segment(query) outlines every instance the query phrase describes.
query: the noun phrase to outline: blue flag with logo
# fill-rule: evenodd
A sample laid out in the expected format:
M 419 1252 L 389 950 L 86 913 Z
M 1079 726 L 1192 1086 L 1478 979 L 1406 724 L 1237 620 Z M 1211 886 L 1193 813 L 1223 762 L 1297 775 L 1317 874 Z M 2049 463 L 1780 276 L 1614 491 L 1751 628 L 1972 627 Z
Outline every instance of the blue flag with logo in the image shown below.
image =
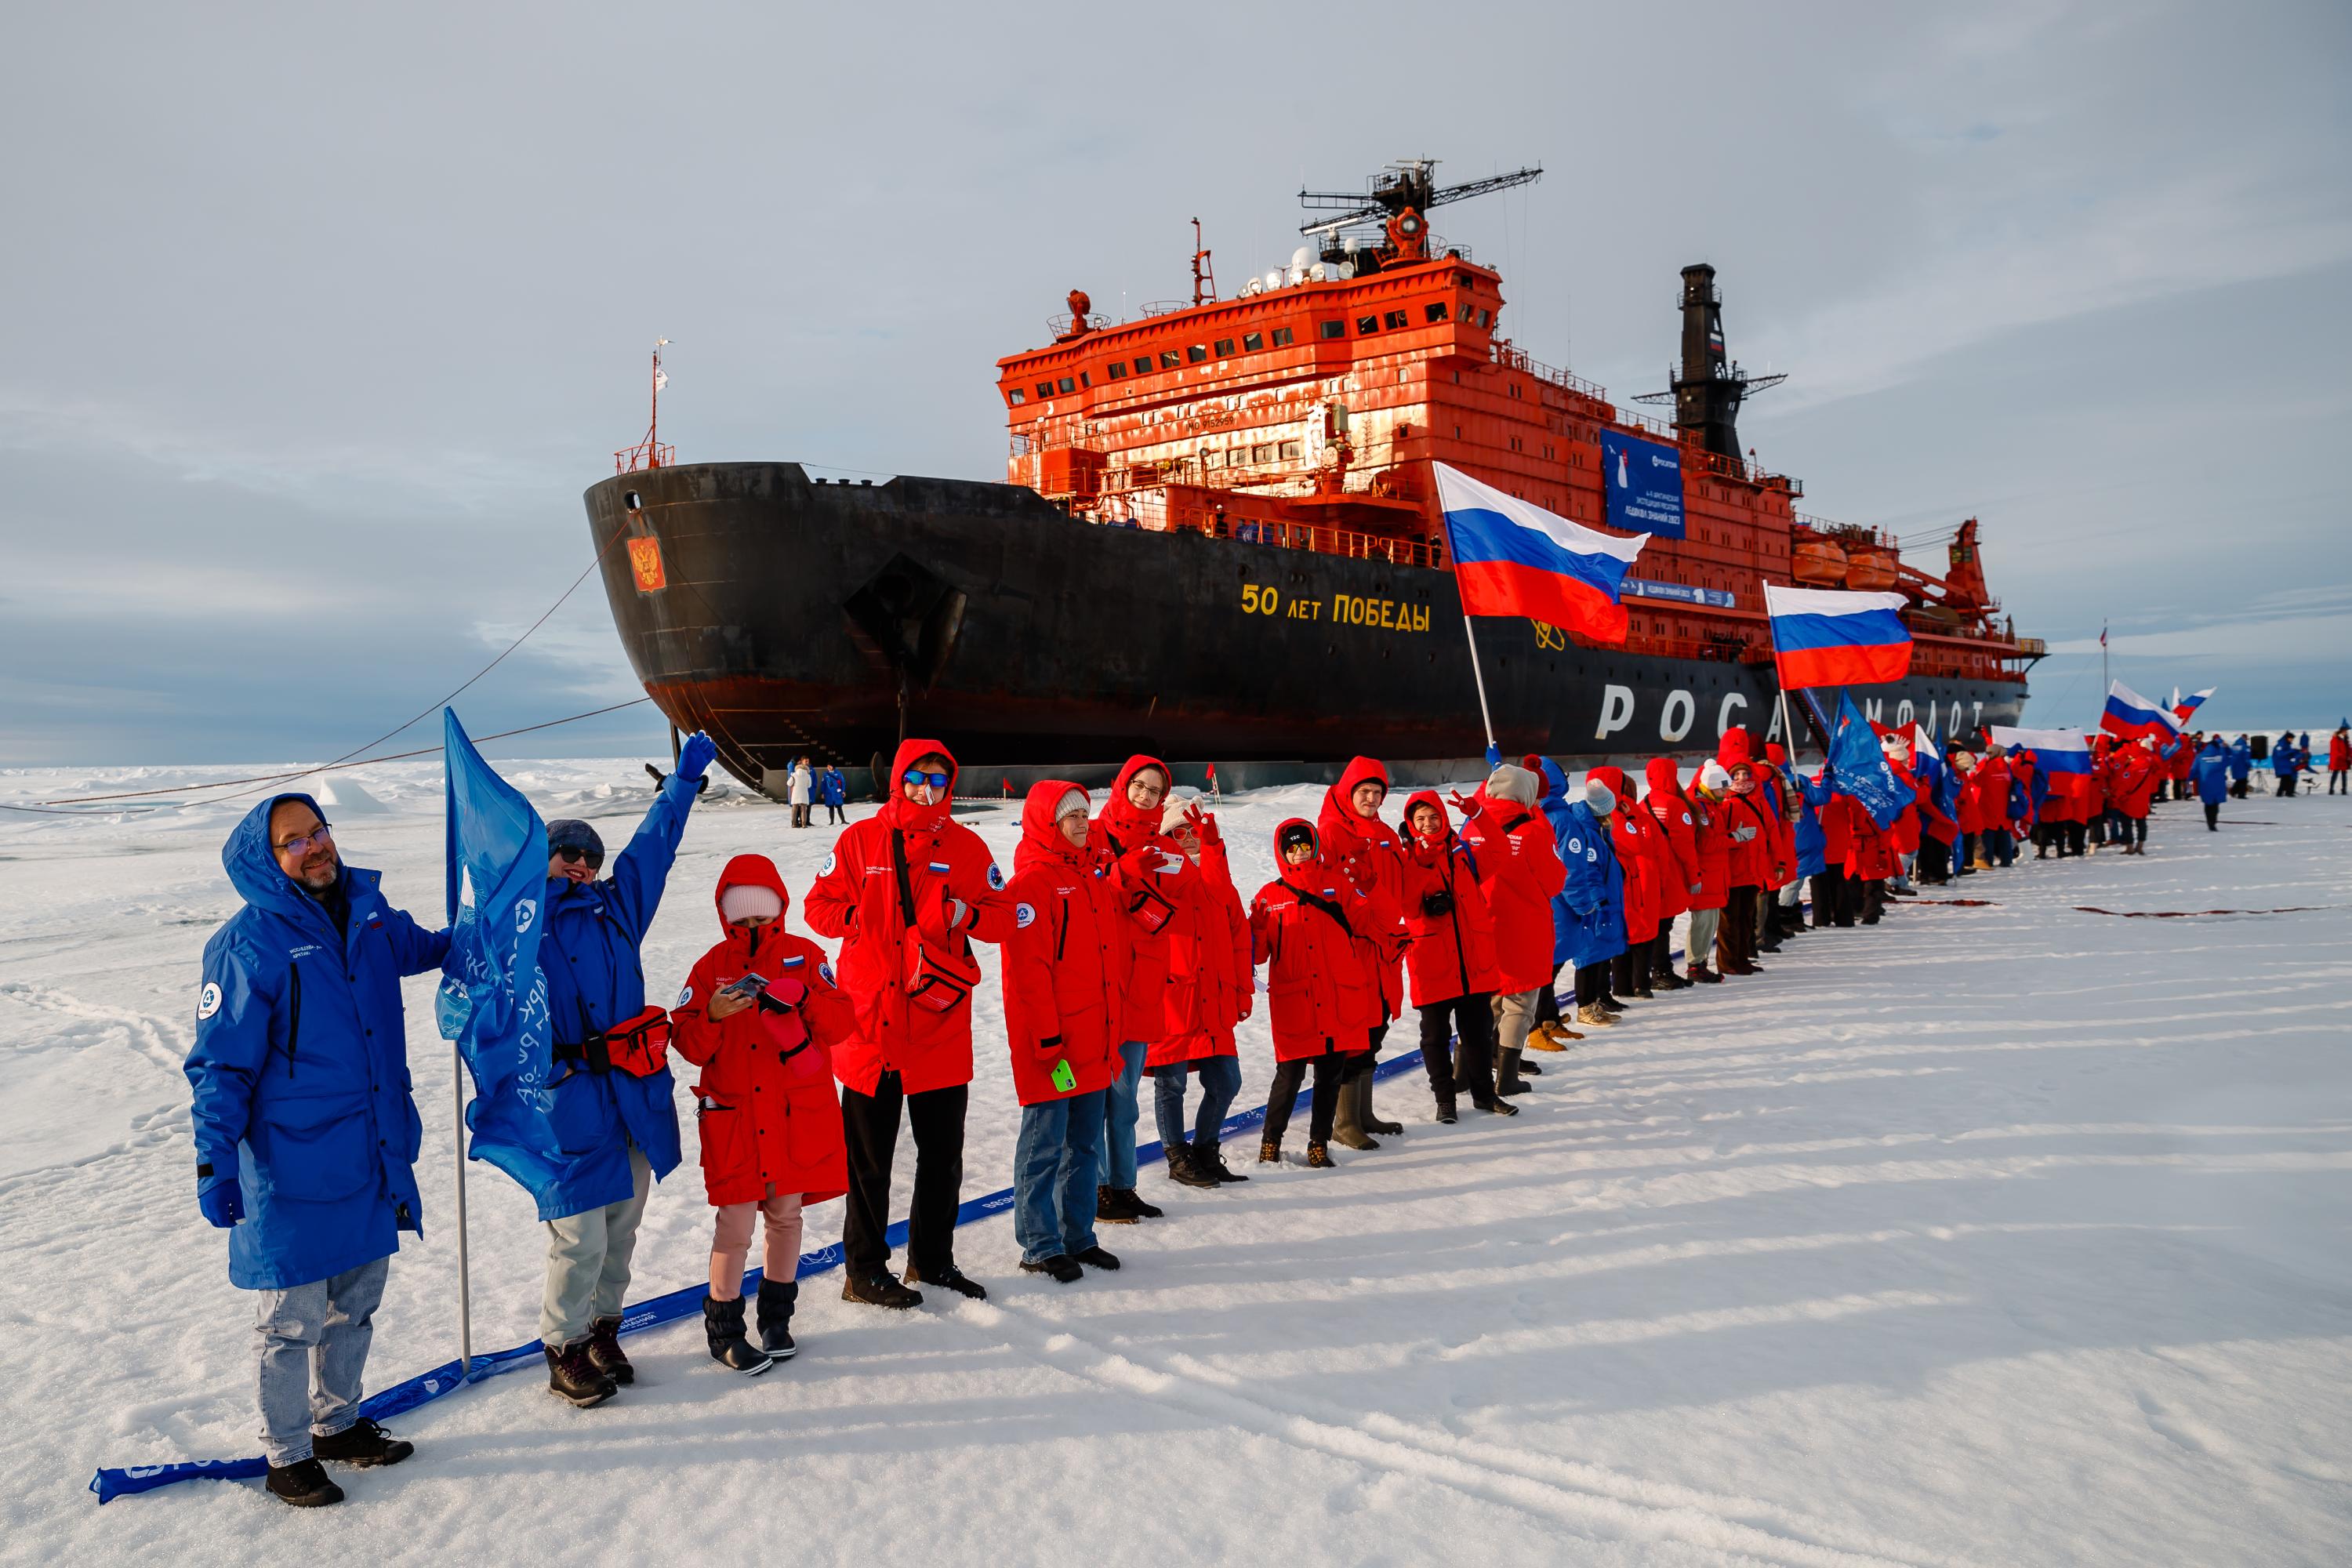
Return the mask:
M 537 1197 L 571 1168 L 551 1131 L 552 1033 L 546 983 L 539 966 L 548 852 L 545 826 L 527 800 L 481 759 L 453 710 L 445 710 L 446 894 L 452 937 L 436 1007 L 441 1034 L 457 1042 L 477 1090 L 467 1112 L 472 1155 L 506 1172 Z
M 1837 790 L 1860 803 L 1882 830 L 1892 826 L 1913 797 L 1892 774 L 1877 736 L 1846 694 L 1841 691 L 1839 718 L 1829 752 Z

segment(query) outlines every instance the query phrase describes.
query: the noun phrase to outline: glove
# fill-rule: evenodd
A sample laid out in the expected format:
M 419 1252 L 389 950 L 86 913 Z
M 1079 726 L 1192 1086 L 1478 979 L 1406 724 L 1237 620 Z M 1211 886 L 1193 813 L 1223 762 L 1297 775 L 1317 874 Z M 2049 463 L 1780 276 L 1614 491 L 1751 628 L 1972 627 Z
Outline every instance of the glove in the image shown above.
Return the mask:
M 1449 892 L 1441 889 L 1424 894 L 1421 900 L 1421 908 L 1425 916 L 1434 919 L 1449 914 L 1454 910 L 1454 901 Z
M 716 743 L 704 732 L 698 731 L 687 738 L 682 745 L 676 770 L 677 775 L 690 784 L 700 784 L 717 753 Z
M 935 897 L 918 918 L 918 928 L 924 934 L 943 942 L 964 927 L 971 914 L 970 905 L 947 893 L 944 885 L 940 885 Z
M 1195 804 L 1187 806 L 1183 819 L 1190 824 L 1202 846 L 1221 842 L 1221 835 L 1214 816 L 1204 812 Z
M 229 1228 L 245 1217 L 240 1187 L 236 1175 L 208 1174 L 212 1166 L 200 1166 L 199 1208 L 205 1218 L 215 1227 Z
M 1485 757 L 1486 763 L 1490 772 L 1502 763 L 1502 755 L 1497 744 L 1490 741 L 1486 749 Z
M 1481 808 L 1477 801 L 1473 797 L 1466 797 L 1457 790 L 1449 792 L 1449 797 L 1452 803 L 1466 818 L 1479 814 Z
M 1744 843 L 1754 838 L 1757 835 L 1756 829 L 1751 826 L 1742 826 L 1733 829 L 1732 837 L 1735 842 Z
M 757 999 L 757 1006 L 761 1010 L 781 1015 L 793 1012 L 804 999 L 808 991 L 803 982 L 787 977 L 772 983 L 761 992 Z

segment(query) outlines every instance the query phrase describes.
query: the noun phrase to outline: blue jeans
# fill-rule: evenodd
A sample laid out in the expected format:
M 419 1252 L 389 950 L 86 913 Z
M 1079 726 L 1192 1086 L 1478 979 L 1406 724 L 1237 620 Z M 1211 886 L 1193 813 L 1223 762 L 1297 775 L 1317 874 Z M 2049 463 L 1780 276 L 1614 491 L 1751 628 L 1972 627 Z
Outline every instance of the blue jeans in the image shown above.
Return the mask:
M 1106 1157 L 1102 1184 L 1115 1189 L 1130 1190 L 1137 1185 L 1136 1131 L 1139 1115 L 1139 1089 L 1148 1047 L 1144 1041 L 1125 1042 L 1120 1046 L 1121 1067 L 1106 1091 L 1105 1136 Z
M 1023 1108 L 1015 1154 L 1014 1232 L 1024 1261 L 1038 1262 L 1055 1256 L 1075 1256 L 1096 1244 L 1095 1220 L 1106 1091 L 1099 1090 Z
M 388 1255 L 322 1280 L 259 1292 L 257 1329 L 262 1338 L 257 1357 L 263 1446 L 269 1463 L 283 1468 L 312 1458 L 312 1434 L 331 1435 L 348 1428 L 356 1418 L 362 1394 L 362 1376 L 373 1332 L 373 1318 L 388 1279 Z
M 1162 1144 L 1171 1149 L 1184 1142 L 1184 1104 L 1187 1079 L 1197 1066 L 1202 1098 L 1193 1123 L 1192 1145 L 1212 1151 L 1219 1147 L 1221 1124 L 1240 1088 L 1241 1075 L 1237 1058 L 1219 1056 L 1153 1068 L 1156 1120 Z

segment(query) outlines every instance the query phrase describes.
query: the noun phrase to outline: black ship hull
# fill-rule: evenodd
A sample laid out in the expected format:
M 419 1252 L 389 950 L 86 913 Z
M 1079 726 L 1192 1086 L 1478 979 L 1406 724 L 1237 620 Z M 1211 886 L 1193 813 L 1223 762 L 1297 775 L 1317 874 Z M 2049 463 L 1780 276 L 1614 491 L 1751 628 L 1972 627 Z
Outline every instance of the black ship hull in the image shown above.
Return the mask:
M 1076 521 L 1024 486 L 905 476 L 881 484 L 813 482 L 796 463 L 664 466 L 601 481 L 584 498 L 620 638 L 644 688 L 677 728 L 708 730 L 731 772 L 772 794 L 793 756 L 861 767 L 908 732 L 948 738 L 973 768 L 1021 773 L 1115 762 L 1137 750 L 1217 765 L 1228 786 L 1273 772 L 1245 764 L 1328 763 L 1360 752 L 1392 759 L 1475 759 L 1486 743 L 1454 577 L 1448 572 L 1186 532 L 1160 532 Z M 1482 618 L 1475 624 L 1488 698 L 1503 750 L 1581 761 L 1709 751 L 1729 727 L 1779 735 L 1772 666 L 1584 648 L 1530 621 Z M 1887 722 L 2016 723 L 2027 694 L 2021 680 L 1922 678 L 1852 692 L 1859 705 Z M 1801 742 L 1811 730 L 1792 701 Z

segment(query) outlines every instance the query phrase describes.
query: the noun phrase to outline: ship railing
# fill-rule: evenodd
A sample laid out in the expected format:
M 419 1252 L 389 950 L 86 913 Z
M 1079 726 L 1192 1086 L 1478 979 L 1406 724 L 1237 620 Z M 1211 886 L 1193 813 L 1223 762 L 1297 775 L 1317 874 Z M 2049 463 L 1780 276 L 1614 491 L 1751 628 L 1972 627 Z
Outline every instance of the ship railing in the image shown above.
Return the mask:
M 1506 341 L 1496 340 L 1489 342 L 1488 349 L 1492 363 L 1532 375 L 1600 402 L 1607 402 L 1606 391 L 1600 385 L 1538 360 Z
M 1219 514 L 1200 531 L 1211 536 L 1361 560 L 1381 560 L 1393 565 L 1445 569 L 1450 563 L 1441 540 L 1374 535 L 1325 525 L 1289 521 L 1230 520 Z
M 668 466 L 675 462 L 675 445 L 649 440 L 615 452 L 615 473 L 622 474 Z

